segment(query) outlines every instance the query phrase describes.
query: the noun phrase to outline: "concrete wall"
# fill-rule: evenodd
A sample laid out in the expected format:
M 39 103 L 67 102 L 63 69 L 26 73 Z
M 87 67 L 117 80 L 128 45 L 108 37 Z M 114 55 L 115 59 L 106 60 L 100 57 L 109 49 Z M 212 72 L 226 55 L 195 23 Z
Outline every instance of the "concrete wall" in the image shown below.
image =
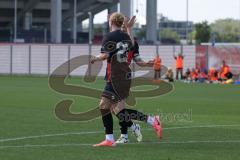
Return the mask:
M 0 44 L 0 74 L 41 74 L 46 75 L 50 74 L 59 66 L 68 60 L 69 57 L 72 58 L 82 55 L 88 55 L 88 45 L 69 45 L 61 44 L 57 45 L 39 44 Z M 175 62 L 173 58 L 173 54 L 181 50 L 181 46 L 159 46 L 159 54 L 162 59 L 163 65 L 170 67 L 175 68 Z M 195 46 L 183 46 L 183 52 L 186 57 L 184 63 L 185 64 L 184 68 L 195 68 Z M 140 46 L 140 53 L 142 58 L 147 61 L 152 60 L 155 56 L 157 52 L 157 46 Z M 84 75 L 86 71 L 86 65 L 73 71 L 70 75 Z M 100 50 L 100 46 L 92 46 L 92 54 L 97 55 Z M 104 76 L 105 72 L 106 62 L 104 65 L 99 75 Z

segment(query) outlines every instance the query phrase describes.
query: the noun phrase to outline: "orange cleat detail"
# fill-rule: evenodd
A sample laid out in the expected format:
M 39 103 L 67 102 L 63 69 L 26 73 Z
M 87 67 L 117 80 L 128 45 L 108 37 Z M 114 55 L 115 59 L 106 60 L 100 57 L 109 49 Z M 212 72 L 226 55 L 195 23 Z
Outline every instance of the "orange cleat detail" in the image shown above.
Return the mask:
M 102 141 L 101 143 L 93 145 L 93 147 L 102 147 L 100 146 L 112 147 L 116 146 L 116 143 L 113 141 L 107 140 Z
M 159 119 L 159 116 L 155 116 L 154 118 L 154 122 L 152 127 L 153 127 L 159 139 L 162 139 L 162 128 L 161 123 Z

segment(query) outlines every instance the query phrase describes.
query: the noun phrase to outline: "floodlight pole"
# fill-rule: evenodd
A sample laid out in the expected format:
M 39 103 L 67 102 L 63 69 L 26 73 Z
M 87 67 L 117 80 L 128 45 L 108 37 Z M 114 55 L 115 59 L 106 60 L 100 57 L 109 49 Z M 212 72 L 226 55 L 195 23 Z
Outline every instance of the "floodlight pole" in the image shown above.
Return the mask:
M 93 33 L 93 24 L 92 17 L 93 19 L 92 15 L 93 16 L 91 12 L 88 12 L 89 16 L 89 46 L 93 45 L 92 44 L 92 38 L 93 36 L 92 37 Z M 89 48 L 89 53 L 91 53 L 91 49 L 90 51 L 91 48 Z
M 14 3 L 14 42 L 16 42 L 17 38 L 17 11 L 18 7 L 17 9 L 18 4 L 17 6 L 17 0 L 15 0 Z
M 239 29 L 240 27 L 240 0 L 239 1 Z M 239 43 L 240 41 L 240 29 L 239 31 Z
M 74 0 L 74 10 L 73 25 L 73 39 L 75 45 L 77 41 L 77 0 Z
M 90 59 L 92 55 L 92 39 L 93 35 L 92 37 L 93 33 L 93 19 L 92 21 L 93 17 L 92 12 L 88 12 L 89 18 L 89 71 L 88 75 L 91 76 L 91 66 Z
M 188 45 L 188 29 L 189 23 L 188 25 L 189 17 L 189 2 L 190 1 L 186 0 L 186 22 L 187 20 L 186 29 L 186 42 Z

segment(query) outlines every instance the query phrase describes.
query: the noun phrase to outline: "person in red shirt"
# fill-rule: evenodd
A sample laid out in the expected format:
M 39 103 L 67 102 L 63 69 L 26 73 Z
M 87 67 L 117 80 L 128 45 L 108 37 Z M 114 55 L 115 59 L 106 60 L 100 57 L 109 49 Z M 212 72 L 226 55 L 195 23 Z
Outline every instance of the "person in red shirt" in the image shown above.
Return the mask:
M 153 67 L 155 72 L 154 77 L 155 80 L 159 80 L 159 79 L 161 76 L 161 59 L 159 55 L 157 55 L 153 62 L 154 63 Z
M 218 80 L 217 70 L 213 67 L 211 68 L 210 69 L 208 73 L 208 79 L 210 83 L 212 83 Z
M 182 54 L 178 54 L 178 56 L 175 56 L 174 54 L 174 58 L 176 62 L 176 77 L 177 81 L 179 77 L 179 72 L 182 80 L 183 78 L 183 64 L 184 56 Z
M 195 81 L 194 82 L 198 81 L 198 77 L 199 75 L 198 70 L 193 68 L 190 75 L 191 77 L 191 81 Z

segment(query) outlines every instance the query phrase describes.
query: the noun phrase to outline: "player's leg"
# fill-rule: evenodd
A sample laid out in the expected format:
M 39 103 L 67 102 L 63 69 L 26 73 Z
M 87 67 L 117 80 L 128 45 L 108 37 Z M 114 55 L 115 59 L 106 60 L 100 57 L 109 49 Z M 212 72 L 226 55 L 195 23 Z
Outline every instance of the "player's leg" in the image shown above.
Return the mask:
M 113 135 L 113 120 L 112 115 L 110 109 L 112 105 L 111 99 L 110 101 L 108 98 L 102 97 L 100 102 L 99 107 L 102 117 L 102 121 L 105 128 L 105 140 L 98 144 L 93 145 L 96 147 L 99 146 L 115 146 L 115 143 Z
M 118 117 L 120 122 L 122 122 L 122 124 L 127 124 L 129 122 L 129 118 L 131 120 L 135 120 L 144 122 L 152 126 L 154 129 L 156 133 L 159 138 L 162 138 L 162 130 L 161 123 L 159 119 L 159 116 L 153 116 L 147 115 L 143 113 L 136 110 L 130 109 L 125 109 L 125 108 L 123 109 L 118 111 L 117 117 Z M 115 107 L 119 109 L 121 109 L 121 107 Z M 130 128 L 132 129 L 131 126 Z
M 158 77 L 158 81 L 160 79 L 161 75 L 161 70 L 158 70 L 158 76 L 157 74 Z
M 136 110 L 130 109 L 125 109 L 125 110 L 128 114 L 130 116 L 131 120 L 135 120 L 144 122 L 152 126 L 154 129 L 156 133 L 159 138 L 162 138 L 162 130 L 161 123 L 159 117 L 160 116 L 153 116 L 147 115 L 143 113 Z
M 157 70 L 154 70 L 154 80 L 157 80 Z
M 176 68 L 176 80 L 178 80 L 179 72 L 178 68 Z
M 116 142 L 117 143 L 127 143 L 129 142 L 128 137 L 128 128 L 132 126 L 133 124 L 133 123 L 130 119 L 126 120 L 128 119 L 125 119 L 124 115 L 126 114 L 125 111 L 125 109 L 122 110 L 117 114 L 116 115 L 119 120 L 119 123 L 121 134 L 119 138 Z
M 159 71 L 159 80 L 161 77 L 161 68 Z
M 128 137 L 128 128 L 130 128 L 132 130 L 133 134 L 136 138 L 138 142 L 142 141 L 142 135 L 140 129 L 140 125 L 133 123 L 131 119 L 130 120 L 130 115 L 126 112 L 125 107 L 125 100 L 121 100 L 113 109 L 113 111 L 119 120 L 120 130 L 121 130 L 121 134 L 120 138 L 115 142 L 118 143 L 125 143 L 129 142 Z
M 180 71 L 181 81 L 183 78 L 183 68 L 181 68 Z

